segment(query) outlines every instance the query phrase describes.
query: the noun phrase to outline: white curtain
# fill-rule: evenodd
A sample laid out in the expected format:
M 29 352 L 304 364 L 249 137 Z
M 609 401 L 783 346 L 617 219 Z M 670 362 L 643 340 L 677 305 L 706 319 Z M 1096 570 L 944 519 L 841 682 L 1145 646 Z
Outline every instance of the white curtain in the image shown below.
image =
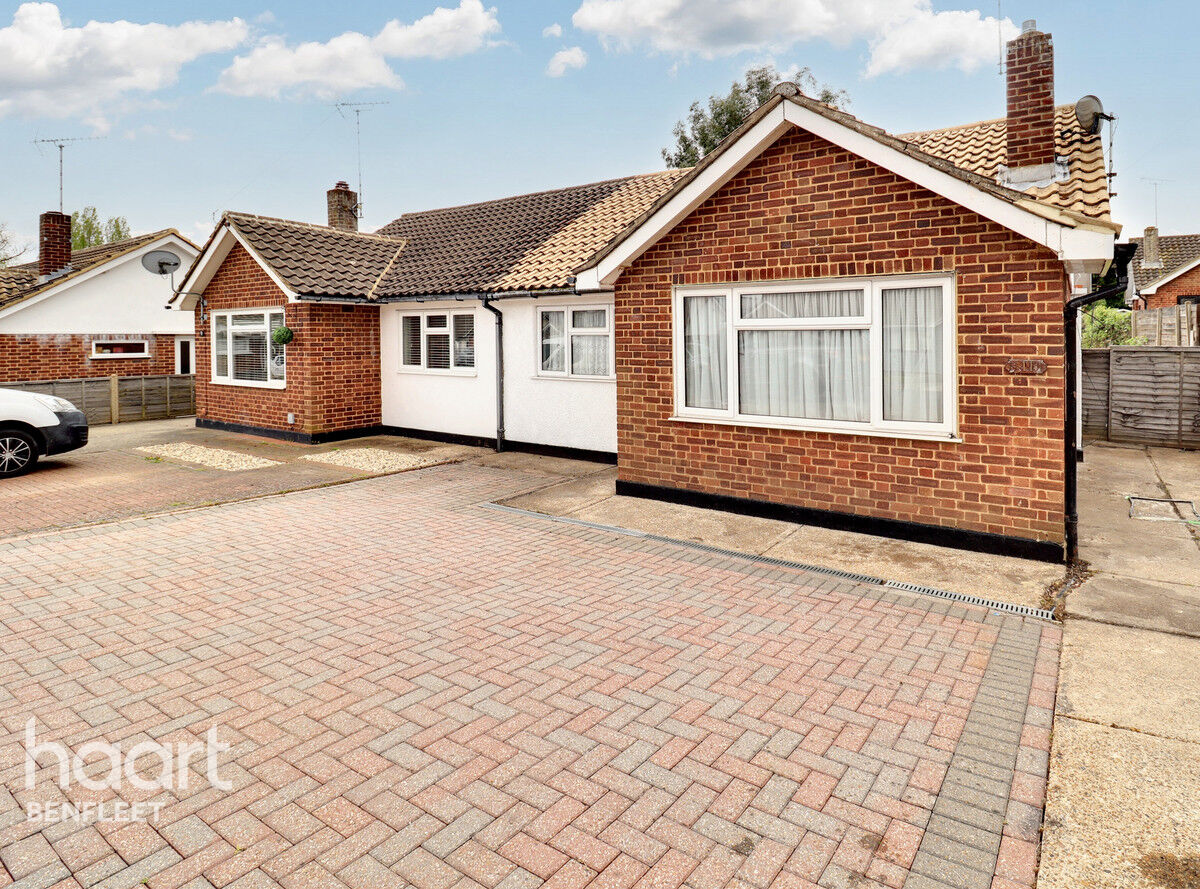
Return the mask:
M 541 313 L 541 367 L 543 371 L 562 372 L 566 371 L 565 360 L 565 315 L 563 311 L 546 311 Z
M 868 331 L 862 330 L 750 330 L 739 332 L 739 393 L 741 414 L 813 419 L 832 419 L 864 422 L 870 420 Z
M 608 375 L 609 340 L 608 335 L 571 335 L 571 374 L 603 376 Z
M 883 410 L 885 420 L 927 422 L 941 422 L 943 418 L 943 346 L 942 289 L 938 287 L 886 289 L 882 295 L 883 352 Z
M 865 294 L 863 290 L 841 290 L 837 291 L 815 291 L 757 294 L 746 294 L 741 296 L 741 318 L 746 319 L 789 319 L 823 317 L 860 317 L 864 314 Z
M 683 298 L 684 371 L 685 406 L 698 408 L 728 409 L 728 350 L 726 297 L 722 295 L 709 296 L 688 296 Z

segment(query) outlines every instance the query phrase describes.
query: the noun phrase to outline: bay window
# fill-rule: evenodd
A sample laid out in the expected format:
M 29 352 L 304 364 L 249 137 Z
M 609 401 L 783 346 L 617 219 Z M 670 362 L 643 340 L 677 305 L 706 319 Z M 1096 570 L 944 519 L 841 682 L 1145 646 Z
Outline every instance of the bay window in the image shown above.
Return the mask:
M 475 366 L 474 346 L 474 313 L 469 311 L 431 311 L 400 314 L 401 370 L 455 373 L 473 372 Z
M 538 308 L 539 362 L 538 372 L 541 376 L 608 378 L 613 376 L 612 308 L 608 306 L 592 307 L 566 307 Z
M 678 288 L 674 297 L 676 417 L 769 426 L 933 438 L 952 437 L 955 428 L 954 289 L 950 278 L 917 279 L 908 277 Z
M 273 343 L 273 332 L 284 325 L 284 309 L 223 311 L 212 313 L 212 378 L 214 382 L 254 387 L 284 388 L 286 380 L 286 346 Z

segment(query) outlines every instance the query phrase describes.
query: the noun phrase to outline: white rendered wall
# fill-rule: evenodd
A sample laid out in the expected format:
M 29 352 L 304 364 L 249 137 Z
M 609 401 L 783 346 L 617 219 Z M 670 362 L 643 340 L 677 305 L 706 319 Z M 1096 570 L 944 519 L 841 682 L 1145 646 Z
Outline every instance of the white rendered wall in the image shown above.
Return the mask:
M 384 424 L 436 432 L 492 438 L 495 434 L 495 323 L 493 315 L 474 300 L 388 305 L 381 309 L 382 420 Z M 494 304 L 504 312 L 505 362 L 505 422 L 507 439 L 517 442 L 611 452 L 616 452 L 616 379 L 599 380 L 538 377 L 538 354 L 537 308 L 558 305 L 611 305 L 611 296 L 499 300 Z M 449 310 L 472 310 L 475 318 L 476 370 L 471 377 L 400 370 L 400 316 L 404 311 Z
M 193 331 L 193 313 L 163 308 L 171 297 L 171 278 L 151 274 L 139 262 L 145 250 L 140 250 L 116 262 L 102 272 L 85 276 L 41 297 L 34 297 L 0 312 L 0 334 L 164 334 L 191 335 Z M 173 241 L 168 244 L 149 245 L 158 249 L 169 249 L 181 257 L 183 270 L 195 259 L 195 252 L 185 244 Z M 181 272 L 176 272 L 176 280 L 180 280 Z

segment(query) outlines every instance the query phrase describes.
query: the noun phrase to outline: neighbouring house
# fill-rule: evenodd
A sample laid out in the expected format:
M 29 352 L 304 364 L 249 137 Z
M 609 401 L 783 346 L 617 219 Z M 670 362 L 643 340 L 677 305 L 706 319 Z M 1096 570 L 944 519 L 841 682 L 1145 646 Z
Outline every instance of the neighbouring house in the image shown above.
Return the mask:
M 152 251 L 168 251 L 177 255 L 185 269 L 198 255 L 198 248 L 172 228 L 87 249 L 71 250 L 71 216 L 49 211 L 40 217 L 38 261 L 0 269 L 0 383 L 113 376 L 133 376 L 194 372 L 193 319 L 165 308 L 173 295 L 170 278 L 149 272 L 141 260 Z
M 1063 558 L 1068 510 L 1064 305 L 1074 286 L 1109 268 L 1119 227 L 1110 220 L 1101 137 L 1079 128 L 1070 106 L 1054 107 L 1052 38 L 1031 28 L 1008 45 L 1008 112 L 1005 119 L 896 137 L 784 85 L 697 167 L 401 216 L 374 234 L 356 232 L 355 195 L 342 182 L 327 194 L 327 227 L 228 212 L 185 278 L 177 303 L 196 316 L 198 424 L 317 441 L 385 430 L 616 456 L 619 492 L 774 515 L 837 527 L 1042 558 Z M 290 329 L 291 343 L 275 345 L 279 327 Z
M 1126 302 L 1135 309 L 1155 309 L 1200 301 L 1200 234 L 1174 235 L 1160 235 L 1156 226 L 1146 227 L 1143 237 L 1129 239 L 1136 247 L 1130 266 L 1130 276 Z

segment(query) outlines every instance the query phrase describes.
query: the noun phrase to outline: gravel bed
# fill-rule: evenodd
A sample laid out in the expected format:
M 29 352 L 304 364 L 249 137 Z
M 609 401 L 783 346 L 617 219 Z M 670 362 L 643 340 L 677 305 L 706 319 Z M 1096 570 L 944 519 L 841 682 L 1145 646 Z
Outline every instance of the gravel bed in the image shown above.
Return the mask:
M 375 474 L 402 471 L 435 464 L 443 461 L 435 457 L 411 454 L 376 448 L 361 447 L 359 448 L 345 448 L 304 455 L 300 459 L 334 465 L 341 467 Z
M 169 443 L 136 448 L 138 451 L 158 457 L 185 461 L 224 471 L 240 471 L 263 468 L 280 465 L 278 461 L 218 448 L 182 443 Z

